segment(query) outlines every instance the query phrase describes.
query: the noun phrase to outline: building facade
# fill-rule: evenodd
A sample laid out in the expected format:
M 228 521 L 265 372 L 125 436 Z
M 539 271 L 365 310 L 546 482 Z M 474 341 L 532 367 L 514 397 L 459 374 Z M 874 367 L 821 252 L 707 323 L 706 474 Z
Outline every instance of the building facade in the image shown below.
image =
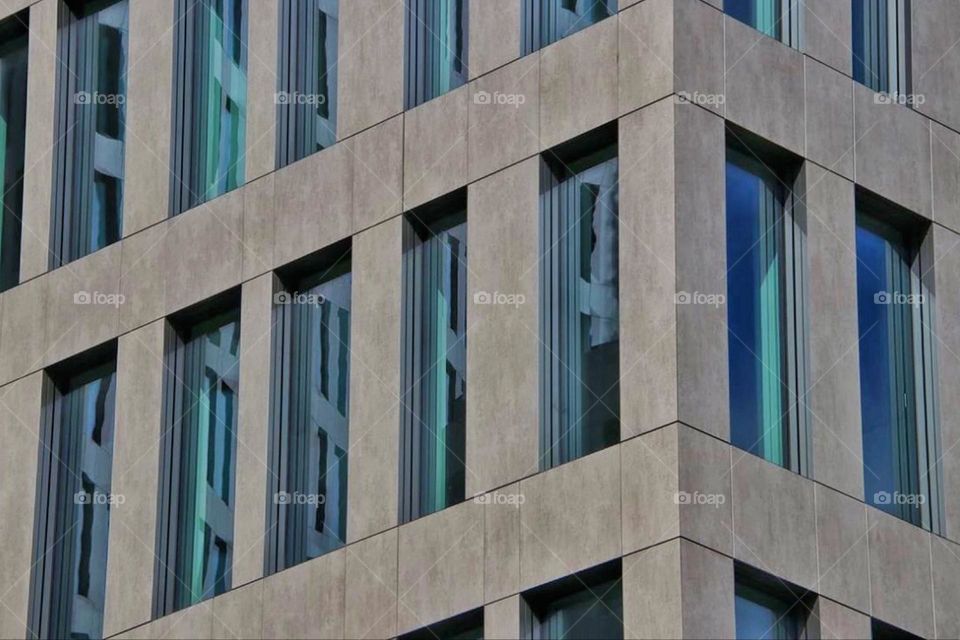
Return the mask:
M 955 638 L 960 636 L 960 404 L 960 189 L 960 3 L 947 0 L 7 0 L 0 9 L 0 129 L 4 190 L 0 227 L 0 605 L 0 637 L 235 638 L 669 638 Z

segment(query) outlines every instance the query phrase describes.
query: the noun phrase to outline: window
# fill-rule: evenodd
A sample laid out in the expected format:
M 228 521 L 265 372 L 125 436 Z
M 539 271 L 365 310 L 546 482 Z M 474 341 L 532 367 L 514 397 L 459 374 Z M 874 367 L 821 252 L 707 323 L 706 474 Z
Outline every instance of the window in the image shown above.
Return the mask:
M 244 157 L 247 79 L 247 7 L 246 0 L 176 0 L 173 114 L 172 174 L 170 203 L 172 216 L 238 187 L 244 182 Z
M 869 504 L 912 523 L 939 532 L 942 526 L 939 491 L 938 432 L 936 428 L 931 323 L 932 306 L 931 292 L 926 283 L 927 258 L 921 249 L 926 235 L 926 224 L 884 207 L 882 203 L 861 197 L 858 202 L 856 236 L 861 410 L 865 495 Z
M 102 638 L 110 507 L 112 503 L 111 484 L 115 418 L 115 344 L 97 353 L 78 357 L 75 361 L 49 371 L 45 381 L 38 486 L 37 511 L 29 613 L 30 638 Z
M 795 171 L 764 162 L 732 133 L 733 139 L 728 144 L 726 168 L 727 315 L 728 327 L 729 389 L 731 440 L 735 446 L 799 473 L 807 473 L 809 458 L 809 432 L 806 406 L 801 400 L 806 388 L 804 294 L 805 234 L 802 215 L 794 195 L 797 180 Z
M 280 0 L 279 60 L 277 107 L 277 169 L 336 143 L 337 118 L 338 42 L 338 14 L 339 0 Z
M 222 593 L 230 589 L 234 528 L 236 437 L 238 396 L 239 318 L 236 309 L 214 315 L 206 312 L 188 322 L 168 327 L 160 492 L 154 616 L 158 617 Z
M 468 78 L 468 26 L 469 0 L 405 0 L 406 28 L 405 49 L 406 71 L 406 108 L 410 109 L 465 84 Z
M 274 315 L 274 348 L 270 458 L 270 480 L 267 558 L 266 573 L 273 573 L 345 545 L 348 471 L 351 277 L 349 256 L 342 255 L 333 264 L 306 277 L 293 278 L 291 286 L 282 288 L 275 296 Z
M 747 640 L 798 640 L 810 637 L 807 630 L 809 620 L 810 626 L 818 626 L 815 616 L 811 616 L 816 600 L 815 594 L 743 565 L 737 565 L 735 582 L 735 621 L 737 638 Z
M 621 574 L 621 560 L 611 562 L 556 581 L 522 594 L 521 613 L 521 637 L 530 640 L 588 640 L 598 638 L 613 640 L 624 638 Z
M 24 162 L 25 147 L 29 12 L 26 10 L 0 22 L 0 154 L 0 172 L 3 182 L 0 228 L 0 291 L 11 288 L 19 283 L 22 219 Z
M 583 154 L 581 149 L 570 155 L 563 148 L 544 157 L 541 164 L 540 228 L 540 467 L 546 470 L 616 443 L 620 440 L 619 407 L 619 373 L 618 162 L 614 143 Z
M 440 201 L 407 216 L 404 232 L 403 281 L 403 337 L 401 439 L 400 521 L 405 522 L 438 511 L 463 500 L 465 495 L 466 358 L 467 230 L 465 200 L 459 192 L 452 201 Z
M 115 0 L 87 3 L 61 2 L 59 20 L 56 126 L 57 136 L 55 153 L 51 265 L 53 269 L 120 240 L 122 217 L 127 52 L 128 48 L 128 0 Z
M 398 640 L 436 640 L 442 638 L 446 640 L 482 640 L 484 636 L 483 615 L 483 608 L 479 608 L 408 633 L 400 636 Z
M 895 96 L 904 96 L 908 93 L 910 37 L 909 14 L 909 0 L 852 0 L 853 36 L 853 74 L 855 80 L 878 92 L 888 93 Z
M 791 47 L 800 48 L 801 23 L 803 12 L 801 0 L 724 0 L 724 12 L 734 18 L 748 25 L 766 35 L 778 40 Z
M 618 9 L 618 0 L 523 0 L 522 17 L 522 49 L 524 55 L 530 54 L 550 44 L 579 31 L 617 13 Z

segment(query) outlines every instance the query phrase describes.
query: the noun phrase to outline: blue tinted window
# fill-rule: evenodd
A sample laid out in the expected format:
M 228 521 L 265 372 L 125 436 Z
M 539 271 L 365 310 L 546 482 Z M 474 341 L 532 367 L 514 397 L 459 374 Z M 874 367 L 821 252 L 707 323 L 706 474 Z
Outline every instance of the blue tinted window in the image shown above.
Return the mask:
M 894 94 L 907 93 L 907 66 L 909 62 L 909 16 L 907 0 L 852 0 L 852 59 L 854 79 L 876 91 Z
M 806 611 L 805 606 L 801 601 L 788 602 L 749 586 L 737 583 L 735 594 L 735 610 L 736 638 L 747 640 L 795 640 L 800 638 L 803 632 L 803 621 Z
M 405 46 L 406 72 L 406 108 L 412 108 L 465 84 L 468 79 L 468 44 L 469 0 L 405 0 L 406 30 Z
M 615 14 L 618 9 L 618 0 L 523 0 L 522 27 L 522 48 L 524 55 L 531 53 Z

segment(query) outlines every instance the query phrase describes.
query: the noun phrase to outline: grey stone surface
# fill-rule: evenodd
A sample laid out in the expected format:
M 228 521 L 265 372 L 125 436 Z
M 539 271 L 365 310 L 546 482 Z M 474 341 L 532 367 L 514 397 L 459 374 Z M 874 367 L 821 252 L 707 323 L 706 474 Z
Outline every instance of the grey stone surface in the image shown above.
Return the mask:
M 931 561 L 933 576 L 934 611 L 936 623 L 936 637 L 943 638 L 960 637 L 960 546 L 937 536 L 931 536 Z
M 516 595 L 508 598 L 487 604 L 484 608 L 484 637 L 488 640 L 512 640 L 520 636 L 520 596 Z
M 931 143 L 933 186 L 933 219 L 955 232 L 960 231 L 960 134 L 937 123 L 931 122 Z
M 236 588 L 213 599 L 213 621 L 212 638 L 219 640 L 236 640 L 262 637 L 263 603 L 263 594 L 265 581 L 261 580 Z
M 848 76 L 852 74 L 852 16 L 851 3 L 839 2 L 832 0 L 805 0 L 803 4 L 804 10 L 804 53 L 820 62 L 837 70 Z
M 397 116 L 350 139 L 348 143 L 353 155 L 353 200 L 355 233 L 381 222 L 401 212 L 403 201 L 403 138 L 404 116 Z
M 681 565 L 681 580 L 683 595 L 683 638 L 735 638 L 734 595 L 734 568 L 732 559 L 682 539 L 680 543 Z
M 468 135 L 468 106 L 470 95 L 470 87 L 462 86 L 404 113 L 404 189 L 403 194 L 404 208 L 409 210 L 464 185 L 467 181 Z
M 346 550 L 338 550 L 302 563 L 266 578 L 263 582 L 262 638 L 332 638 L 344 636 Z
M 254 2 L 248 4 L 247 49 L 247 104 L 244 161 L 245 180 L 250 181 L 273 171 L 276 165 L 276 141 L 278 66 L 278 25 L 280 4 L 271 2 Z
M 917 96 L 922 96 L 923 102 L 916 107 L 919 111 L 954 129 L 960 129 L 960 57 L 960 52 L 956 45 L 956 25 L 960 23 L 960 5 L 950 0 L 925 0 L 911 3 L 912 89 Z
M 871 637 L 871 622 L 869 616 L 825 598 L 820 597 L 817 603 L 816 616 L 820 629 L 820 639 L 825 640 L 854 640 Z
M 484 507 L 484 601 L 489 602 L 519 591 L 520 566 L 520 504 L 525 498 L 520 492 L 520 485 L 516 483 L 482 496 L 485 501 Z
M 808 158 L 852 180 L 854 167 L 853 81 L 847 76 L 810 58 L 805 58 L 805 89 L 804 94 L 806 117 L 806 154 Z
M 816 496 L 816 513 L 819 572 L 818 592 L 862 611 L 870 611 L 869 557 L 866 508 L 863 504 L 845 495 L 818 484 L 815 488 Z
M 627 440 L 621 446 L 621 477 L 622 512 L 621 519 L 623 548 L 624 554 L 650 547 L 680 535 L 680 522 L 678 452 L 678 426 L 673 425 Z
M 344 636 L 351 638 L 376 638 L 391 637 L 396 635 L 398 603 L 398 532 L 394 529 L 346 547 L 346 576 L 344 626 Z
M 678 466 L 679 488 L 682 499 L 679 507 L 680 533 L 684 538 L 698 543 L 727 555 L 733 553 L 733 501 L 731 483 L 731 447 L 717 439 L 683 425 L 678 425 Z
M 624 638 L 644 638 L 659 639 L 683 637 L 683 610 L 681 580 L 681 540 L 675 539 L 624 557 L 622 568 Z
M 521 0 L 488 0 L 469 3 L 469 42 L 468 65 L 471 79 L 478 77 L 519 57 L 521 52 Z

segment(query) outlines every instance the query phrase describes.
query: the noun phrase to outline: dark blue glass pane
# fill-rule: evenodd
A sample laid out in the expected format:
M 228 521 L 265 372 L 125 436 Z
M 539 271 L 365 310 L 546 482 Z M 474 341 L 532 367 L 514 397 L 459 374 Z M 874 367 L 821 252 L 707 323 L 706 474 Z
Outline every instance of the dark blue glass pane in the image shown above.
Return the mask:
M 800 637 L 801 625 L 800 615 L 804 612 L 803 605 L 798 602 L 791 605 L 755 589 L 738 584 L 736 588 L 735 609 L 736 638 L 746 640 L 794 640 Z

